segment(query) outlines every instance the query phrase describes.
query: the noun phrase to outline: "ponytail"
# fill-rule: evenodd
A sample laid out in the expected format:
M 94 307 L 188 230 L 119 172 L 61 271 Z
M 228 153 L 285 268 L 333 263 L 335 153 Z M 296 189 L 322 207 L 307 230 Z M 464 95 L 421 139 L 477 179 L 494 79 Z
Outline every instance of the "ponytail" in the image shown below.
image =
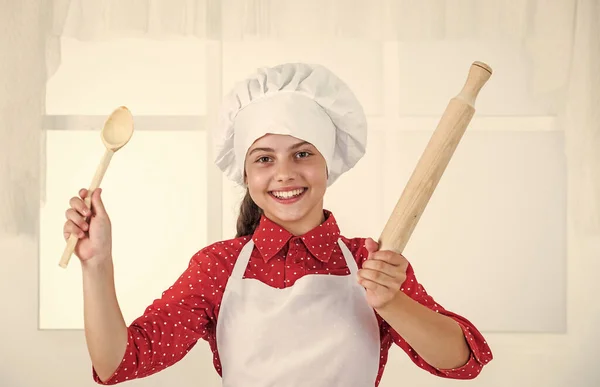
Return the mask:
M 249 235 L 252 235 L 259 224 L 262 213 L 262 211 L 256 204 L 251 197 L 248 190 L 246 190 L 246 193 L 242 201 L 240 206 L 240 210 L 237 222 L 237 233 L 236 238 Z

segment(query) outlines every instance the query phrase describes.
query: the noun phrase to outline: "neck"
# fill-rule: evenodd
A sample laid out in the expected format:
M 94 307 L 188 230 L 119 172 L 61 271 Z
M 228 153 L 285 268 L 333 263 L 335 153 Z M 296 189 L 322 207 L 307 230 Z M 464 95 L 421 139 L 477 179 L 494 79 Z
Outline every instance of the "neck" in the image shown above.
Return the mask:
M 314 221 L 310 222 L 293 222 L 290 224 L 282 224 L 281 226 L 293 235 L 296 236 L 304 235 L 305 234 L 321 224 L 325 221 L 325 217 L 323 212 L 321 210 L 321 216 Z

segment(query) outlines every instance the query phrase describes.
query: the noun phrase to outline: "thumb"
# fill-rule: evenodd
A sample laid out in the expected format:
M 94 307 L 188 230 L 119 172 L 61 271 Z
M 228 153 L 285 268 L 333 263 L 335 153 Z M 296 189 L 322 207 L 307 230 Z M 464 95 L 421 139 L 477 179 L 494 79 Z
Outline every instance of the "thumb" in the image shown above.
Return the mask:
M 94 190 L 92 194 L 91 201 L 91 207 L 93 215 L 94 216 L 107 217 L 107 215 L 101 196 L 102 188 L 97 188 L 99 189 Z
M 379 246 L 377 242 L 376 242 L 371 238 L 366 238 L 365 241 L 365 247 L 367 250 L 369 254 L 369 256 L 373 253 L 378 250 Z

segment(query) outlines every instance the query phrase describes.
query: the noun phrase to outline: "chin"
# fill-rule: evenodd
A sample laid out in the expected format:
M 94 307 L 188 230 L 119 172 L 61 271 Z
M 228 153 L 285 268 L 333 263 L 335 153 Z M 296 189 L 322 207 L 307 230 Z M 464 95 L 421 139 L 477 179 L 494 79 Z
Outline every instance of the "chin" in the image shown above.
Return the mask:
M 320 205 L 319 201 L 315 201 L 312 197 L 310 190 L 306 191 L 300 200 L 288 204 L 282 203 L 275 198 L 268 192 L 263 195 L 264 199 L 261 207 L 266 216 L 277 223 L 291 224 L 292 223 L 302 223 L 305 221 L 313 223 L 321 221 L 322 213 L 322 204 Z

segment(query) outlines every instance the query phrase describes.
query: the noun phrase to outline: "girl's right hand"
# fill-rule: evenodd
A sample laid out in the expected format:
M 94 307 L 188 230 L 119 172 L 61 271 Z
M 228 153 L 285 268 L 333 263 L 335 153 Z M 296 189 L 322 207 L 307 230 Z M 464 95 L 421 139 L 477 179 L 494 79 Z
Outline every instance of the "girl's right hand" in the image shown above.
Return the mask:
M 97 189 L 93 191 L 91 199 L 91 211 L 85 206 L 84 200 L 88 194 L 88 189 L 81 189 L 79 192 L 79 197 L 74 197 L 69 200 L 70 207 L 66 212 L 66 221 L 63 228 L 65 240 L 68 240 L 71 234 L 75 234 L 79 240 L 73 253 L 82 261 L 94 262 L 111 258 L 112 250 L 111 223 L 102 201 L 101 196 L 101 189 Z

